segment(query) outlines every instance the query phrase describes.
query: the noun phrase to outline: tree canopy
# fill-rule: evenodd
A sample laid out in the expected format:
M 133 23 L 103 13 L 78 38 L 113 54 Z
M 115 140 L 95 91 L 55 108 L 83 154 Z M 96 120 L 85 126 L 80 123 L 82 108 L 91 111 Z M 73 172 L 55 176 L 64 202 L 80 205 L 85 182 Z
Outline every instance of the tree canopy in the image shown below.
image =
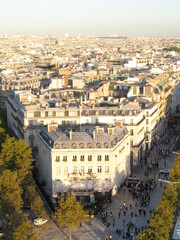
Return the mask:
M 155 210 L 151 215 L 150 228 L 142 233 L 140 233 L 137 237 L 138 240 L 150 239 L 159 240 L 169 240 L 169 234 L 173 226 L 173 221 L 174 215 L 178 208 L 179 194 L 180 184 L 173 184 L 174 181 L 175 183 L 180 182 L 180 156 L 177 156 L 174 163 L 174 166 L 171 168 L 169 176 L 170 182 L 172 182 L 172 184 L 169 184 L 167 188 L 163 191 L 161 200 L 159 204 L 157 206 Z
M 69 239 L 71 239 L 71 229 L 76 226 L 80 226 L 79 225 L 87 220 L 86 213 L 84 210 L 82 205 L 77 201 L 73 195 L 69 194 L 68 193 L 66 198 L 62 198 L 59 202 L 59 207 L 55 214 L 56 216 L 59 227 L 64 227 L 69 229 L 70 231 Z

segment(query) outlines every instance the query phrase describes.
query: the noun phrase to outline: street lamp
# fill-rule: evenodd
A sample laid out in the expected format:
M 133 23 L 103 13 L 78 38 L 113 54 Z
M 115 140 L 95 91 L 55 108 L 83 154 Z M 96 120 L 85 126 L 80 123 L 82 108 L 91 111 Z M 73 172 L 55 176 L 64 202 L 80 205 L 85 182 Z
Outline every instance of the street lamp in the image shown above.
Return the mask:
M 135 217 L 137 217 L 137 205 L 138 205 L 136 200 L 135 207 Z
M 123 218 L 123 240 L 125 237 L 125 220 Z

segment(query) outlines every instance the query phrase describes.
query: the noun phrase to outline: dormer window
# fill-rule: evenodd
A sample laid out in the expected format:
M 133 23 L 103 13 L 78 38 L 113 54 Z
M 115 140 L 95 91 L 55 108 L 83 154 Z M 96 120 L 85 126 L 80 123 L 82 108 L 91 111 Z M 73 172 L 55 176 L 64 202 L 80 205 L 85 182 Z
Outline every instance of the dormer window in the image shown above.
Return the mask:
M 104 143 L 104 147 L 107 148 L 108 148 L 108 143 Z
M 74 149 L 76 149 L 76 144 L 74 142 L 72 145 L 73 150 Z
M 62 148 L 65 149 L 66 149 L 66 144 L 62 144 Z
M 79 146 L 79 148 L 83 149 L 84 148 L 84 144 L 82 143 L 80 143 Z
M 56 149 L 60 149 L 60 145 L 57 143 L 56 142 L 55 147 Z
M 96 146 L 97 148 L 101 148 L 101 143 L 97 143 Z

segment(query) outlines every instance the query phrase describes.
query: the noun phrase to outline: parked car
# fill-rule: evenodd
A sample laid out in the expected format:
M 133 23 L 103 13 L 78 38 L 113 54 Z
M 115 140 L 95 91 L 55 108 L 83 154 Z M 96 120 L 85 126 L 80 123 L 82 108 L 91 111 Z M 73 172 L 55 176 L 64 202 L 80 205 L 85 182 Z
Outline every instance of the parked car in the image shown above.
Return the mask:
M 171 169 L 162 169 L 161 168 L 160 173 L 169 174 L 170 170 Z
M 29 202 L 25 201 L 23 207 L 26 209 L 31 209 L 31 204 Z
M 38 219 L 34 219 L 34 225 L 38 226 L 45 225 L 43 224 L 47 223 L 48 220 L 47 219 L 37 218 Z

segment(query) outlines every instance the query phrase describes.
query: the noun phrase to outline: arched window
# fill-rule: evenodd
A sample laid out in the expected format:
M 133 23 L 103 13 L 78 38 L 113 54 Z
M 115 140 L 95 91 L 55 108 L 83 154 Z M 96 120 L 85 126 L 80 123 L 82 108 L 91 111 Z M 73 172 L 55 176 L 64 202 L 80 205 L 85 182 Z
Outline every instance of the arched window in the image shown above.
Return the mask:
M 101 143 L 98 142 L 96 145 L 96 148 L 101 148 Z
M 74 143 L 72 143 L 72 149 L 76 149 L 76 144 Z
M 108 142 L 104 143 L 104 147 L 107 148 L 108 148 L 108 143 L 106 143 Z
M 92 148 L 92 143 L 88 143 L 87 147 L 88 145 L 88 148 Z
M 79 146 L 79 148 L 83 149 L 84 148 L 84 144 L 82 143 L 80 143 Z
M 67 145 L 66 147 L 66 144 L 63 143 L 62 146 L 63 149 L 66 149 Z
M 55 144 L 55 149 L 60 149 L 60 144 L 58 143 Z

